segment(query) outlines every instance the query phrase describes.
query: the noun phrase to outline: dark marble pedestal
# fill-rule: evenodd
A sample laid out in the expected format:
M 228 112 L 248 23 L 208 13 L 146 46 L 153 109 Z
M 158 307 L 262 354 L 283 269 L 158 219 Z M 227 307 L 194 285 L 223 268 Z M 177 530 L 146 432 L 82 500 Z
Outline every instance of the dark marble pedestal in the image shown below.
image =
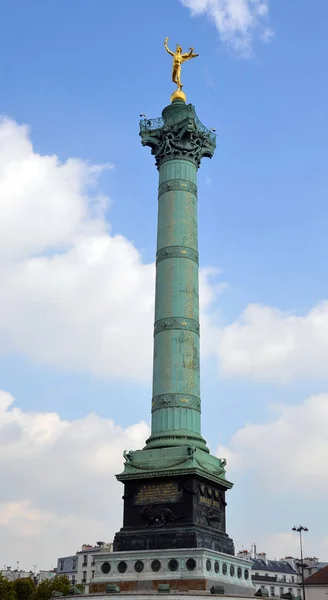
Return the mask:
M 114 536 L 114 552 L 157 549 L 184 548 L 205 548 L 230 555 L 234 555 L 234 545 L 232 539 L 226 534 L 225 506 L 225 487 L 194 475 L 131 480 L 125 482 L 123 528 Z

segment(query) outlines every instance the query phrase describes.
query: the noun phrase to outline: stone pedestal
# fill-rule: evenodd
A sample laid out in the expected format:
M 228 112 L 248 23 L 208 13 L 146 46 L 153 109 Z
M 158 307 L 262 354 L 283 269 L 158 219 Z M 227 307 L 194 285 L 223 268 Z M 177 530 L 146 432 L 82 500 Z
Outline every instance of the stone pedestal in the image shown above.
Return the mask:
M 226 490 L 233 486 L 225 477 L 225 462 L 198 448 L 191 446 L 134 451 L 127 454 L 124 472 L 116 477 L 124 483 L 124 502 L 123 527 L 114 537 L 114 551 L 127 551 L 178 548 L 205 548 L 234 555 L 234 547 L 233 542 L 226 533 Z
M 168 584 L 172 592 L 209 593 L 216 586 L 224 587 L 224 594 L 237 595 L 244 597 L 254 596 L 255 589 L 251 580 L 251 565 L 250 561 L 222 553 L 200 548 L 191 548 L 187 549 L 174 549 L 131 552 L 115 552 L 99 557 L 95 556 L 95 576 L 89 587 L 89 594 L 104 593 L 108 584 L 117 585 L 121 593 L 157 592 L 160 584 Z

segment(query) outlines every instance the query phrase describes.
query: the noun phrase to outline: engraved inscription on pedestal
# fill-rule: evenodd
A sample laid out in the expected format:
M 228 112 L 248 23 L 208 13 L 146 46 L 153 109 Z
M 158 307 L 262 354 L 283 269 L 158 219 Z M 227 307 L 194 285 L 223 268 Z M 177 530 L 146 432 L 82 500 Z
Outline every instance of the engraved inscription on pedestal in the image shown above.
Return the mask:
M 203 505 L 212 508 L 219 510 L 224 510 L 224 506 L 225 504 L 224 499 L 221 494 L 219 490 L 209 486 L 204 485 L 200 485 L 198 495 L 198 502 Z
M 170 503 L 172 503 L 180 501 L 182 497 L 182 491 L 179 487 L 178 483 L 171 481 L 163 483 L 146 484 L 139 486 L 135 494 L 134 500 L 134 504 L 139 505 Z
M 217 501 L 211 498 L 202 497 L 202 495 L 199 499 L 200 504 L 204 504 L 205 505 L 213 508 L 220 509 L 220 503 Z

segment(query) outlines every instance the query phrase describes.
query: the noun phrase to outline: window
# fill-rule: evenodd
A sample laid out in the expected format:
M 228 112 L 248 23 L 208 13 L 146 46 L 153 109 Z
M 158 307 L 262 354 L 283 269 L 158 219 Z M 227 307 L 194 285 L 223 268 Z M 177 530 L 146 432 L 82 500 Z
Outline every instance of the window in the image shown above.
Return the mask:
M 291 577 L 291 582 L 294 583 L 294 576 Z
M 297 590 L 297 596 L 300 597 L 301 597 L 301 590 L 299 587 Z
M 62 571 L 64 568 L 64 560 L 61 560 L 60 563 L 60 570 Z
M 284 587 L 280 587 L 280 595 L 281 597 L 284 593 Z
M 286 582 L 286 576 L 285 574 L 282 578 L 282 581 L 285 582 Z
M 288 592 L 292 594 L 293 592 L 293 588 L 288 588 Z
M 275 595 L 275 590 L 274 586 L 271 586 L 270 589 L 270 596 L 274 597 Z
M 83 559 L 83 563 L 82 566 L 87 566 L 87 555 L 84 555 Z
M 73 559 L 73 567 L 72 567 L 74 571 L 76 568 L 76 559 Z
M 94 578 L 95 574 L 95 570 L 92 570 L 91 574 L 91 578 Z

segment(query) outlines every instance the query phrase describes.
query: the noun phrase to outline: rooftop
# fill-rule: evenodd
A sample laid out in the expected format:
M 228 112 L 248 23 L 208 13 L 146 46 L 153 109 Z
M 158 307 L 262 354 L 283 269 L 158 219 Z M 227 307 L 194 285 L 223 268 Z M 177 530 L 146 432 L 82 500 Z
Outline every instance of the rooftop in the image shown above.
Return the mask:
M 328 585 L 328 565 L 327 565 L 312 575 L 308 577 L 305 581 L 305 585 Z
M 253 559 L 252 570 L 261 571 L 280 573 L 287 574 L 292 574 L 296 575 L 298 574 L 296 570 L 292 568 L 288 562 L 282 560 L 280 561 L 276 561 L 270 560 L 266 561 L 261 559 Z

